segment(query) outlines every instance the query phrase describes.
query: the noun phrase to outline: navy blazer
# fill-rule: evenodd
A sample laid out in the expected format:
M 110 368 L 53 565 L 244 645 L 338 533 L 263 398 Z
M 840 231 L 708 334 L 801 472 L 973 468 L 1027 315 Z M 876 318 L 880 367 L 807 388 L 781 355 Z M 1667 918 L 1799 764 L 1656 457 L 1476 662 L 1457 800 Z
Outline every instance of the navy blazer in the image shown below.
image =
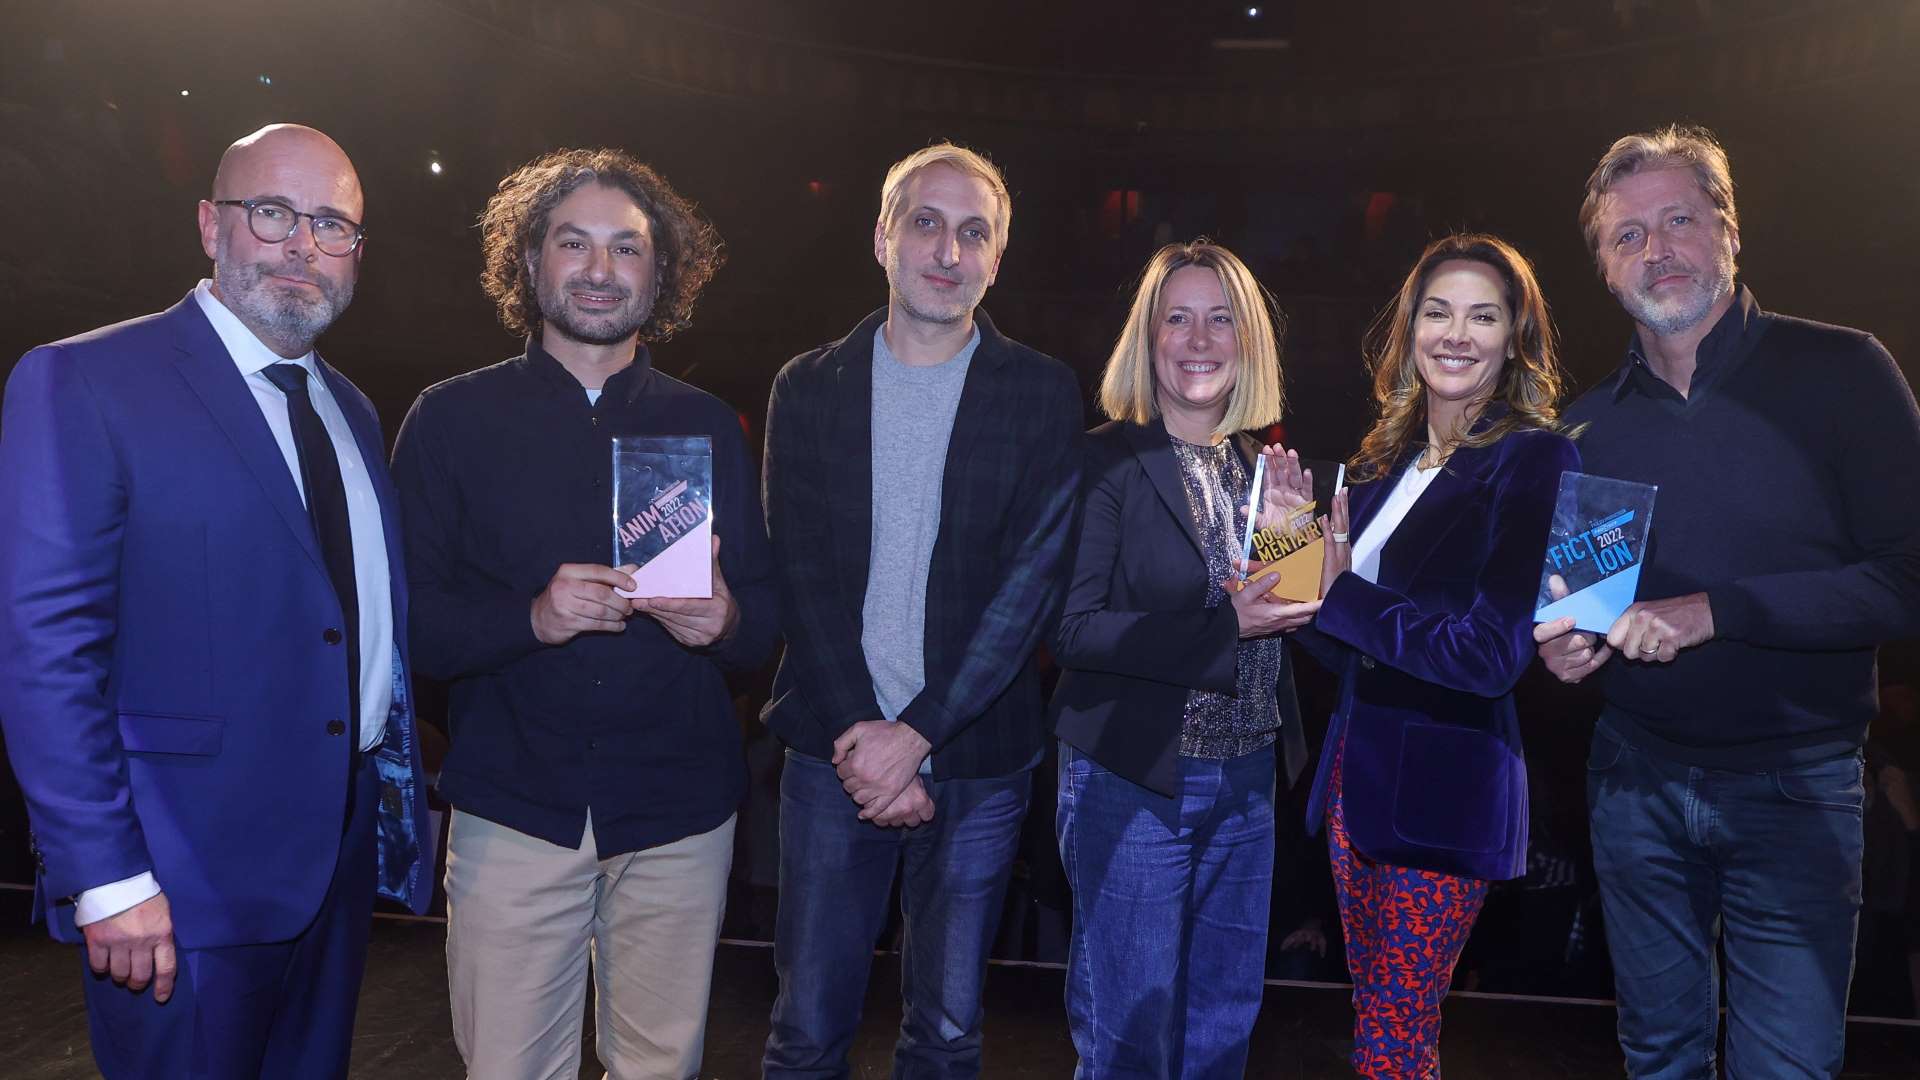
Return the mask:
M 1005 776 L 1030 768 L 1040 758 L 1046 732 L 1035 651 L 1057 612 L 1079 479 L 1079 433 L 1084 414 L 1077 379 L 1066 365 L 1001 335 L 984 312 L 974 312 L 981 338 L 968 369 L 949 440 L 940 504 L 940 525 L 928 573 L 924 633 L 925 688 L 899 715 L 932 744 L 932 774 L 935 779 Z M 786 646 L 762 720 L 790 747 L 814 757 L 831 758 L 833 740 L 856 722 L 882 719 L 860 638 L 872 543 L 872 356 L 874 335 L 888 315 L 881 307 L 844 338 L 790 360 L 773 383 L 766 422 L 763 499 L 775 561 Z
M 198 948 L 289 940 L 309 925 L 330 884 L 339 850 L 350 747 L 337 722 L 351 707 L 336 634 L 343 616 L 297 487 L 257 401 L 192 295 L 167 311 L 32 350 L 8 381 L 0 441 L 0 718 L 35 833 L 38 889 L 56 939 L 79 941 L 67 897 L 151 870 L 169 900 L 178 944 Z M 405 660 L 406 591 L 397 509 L 374 408 L 337 370 L 320 368 L 354 435 L 382 509 L 395 624 L 394 701 L 374 762 L 381 779 L 378 870 L 380 891 L 423 913 L 433 882 L 423 851 L 427 812 Z
M 1512 690 L 1535 654 L 1533 614 L 1544 550 L 1561 473 L 1579 468 L 1579 455 L 1570 441 L 1557 433 L 1524 428 L 1487 447 L 1456 450 L 1382 548 L 1377 584 L 1347 571 L 1332 584 L 1312 625 L 1295 636 L 1340 676 L 1340 692 L 1309 802 L 1307 827 L 1317 832 L 1324 816 L 1332 761 L 1343 754 L 1344 819 L 1355 848 L 1370 860 L 1490 880 L 1512 879 L 1524 874 L 1528 833 L 1526 772 Z M 1413 457 L 1408 456 L 1389 476 L 1352 488 L 1349 534 L 1357 540 Z
M 1206 608 L 1207 568 L 1174 451 L 1161 419 L 1145 425 L 1113 421 L 1087 433 L 1082 515 L 1076 531 L 1072 575 L 1053 651 L 1063 671 L 1050 706 L 1056 735 L 1104 767 L 1144 787 L 1172 797 L 1180 791 L 1178 753 L 1188 696 L 1195 688 L 1230 694 L 1237 692 L 1238 620 L 1230 603 Z M 1279 743 L 1284 779 L 1289 786 L 1303 767 L 1306 751 L 1288 653 L 1283 645 L 1281 676 L 1275 688 L 1281 724 Z M 1234 442 L 1249 464 L 1260 445 L 1244 434 Z

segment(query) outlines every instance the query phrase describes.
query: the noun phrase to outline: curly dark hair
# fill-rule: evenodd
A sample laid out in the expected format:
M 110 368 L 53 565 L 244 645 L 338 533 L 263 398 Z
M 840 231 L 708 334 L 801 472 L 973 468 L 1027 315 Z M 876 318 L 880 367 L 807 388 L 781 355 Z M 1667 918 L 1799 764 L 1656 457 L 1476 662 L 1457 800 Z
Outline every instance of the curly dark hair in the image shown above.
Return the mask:
M 657 293 L 650 316 L 638 331 L 641 341 L 661 341 L 690 324 L 694 300 L 724 262 L 724 247 L 715 229 L 652 168 L 620 150 L 602 149 L 563 149 L 550 152 L 513 171 L 501 181 L 480 217 L 484 263 L 481 281 L 503 324 L 515 334 L 533 334 L 543 321 L 531 268 L 544 242 L 553 208 L 585 183 L 594 182 L 626 192 L 650 220 L 658 264 Z

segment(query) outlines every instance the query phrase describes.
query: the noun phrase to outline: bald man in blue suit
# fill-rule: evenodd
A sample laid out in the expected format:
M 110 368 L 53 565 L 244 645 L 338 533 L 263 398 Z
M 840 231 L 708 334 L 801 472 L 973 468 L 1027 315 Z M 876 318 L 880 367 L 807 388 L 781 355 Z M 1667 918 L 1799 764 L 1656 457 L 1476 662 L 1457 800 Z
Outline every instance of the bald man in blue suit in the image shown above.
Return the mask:
M 404 575 L 397 517 L 377 418 L 367 398 L 313 352 L 313 342 L 349 304 L 363 251 L 362 192 L 351 162 L 334 142 L 311 128 L 276 124 L 229 147 L 197 219 L 214 274 L 168 310 L 29 351 L 8 379 L 0 433 L 0 721 L 34 828 L 39 912 L 56 939 L 81 945 L 93 1054 L 106 1077 L 342 1077 L 376 890 L 422 911 L 430 892 L 422 775 L 407 680 Z

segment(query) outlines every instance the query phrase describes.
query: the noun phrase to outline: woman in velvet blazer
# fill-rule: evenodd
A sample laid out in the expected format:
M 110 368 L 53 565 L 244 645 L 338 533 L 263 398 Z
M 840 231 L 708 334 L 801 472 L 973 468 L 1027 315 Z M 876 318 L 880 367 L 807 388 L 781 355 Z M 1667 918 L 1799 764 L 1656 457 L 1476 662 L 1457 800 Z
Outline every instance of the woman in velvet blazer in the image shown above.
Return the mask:
M 1051 705 L 1061 746 L 1056 826 L 1074 904 L 1066 998 L 1080 1078 L 1241 1076 L 1262 997 L 1274 851 L 1274 797 L 1278 768 L 1293 778 L 1305 757 L 1287 650 L 1278 633 L 1305 624 L 1317 606 L 1231 590 L 1257 442 L 1239 433 L 1277 422 L 1282 402 L 1277 342 L 1264 293 L 1240 260 L 1216 245 L 1168 245 L 1151 260 L 1101 383 L 1101 405 L 1114 420 L 1087 435 L 1082 509 L 1067 600 L 1053 650 L 1063 672 Z M 1270 459 L 1272 475 L 1292 480 L 1276 497 L 1303 501 L 1297 458 Z
M 1556 430 L 1561 380 L 1545 306 L 1530 266 L 1520 253 L 1490 235 L 1455 235 L 1432 243 L 1407 278 L 1371 352 L 1379 416 L 1353 462 L 1359 485 L 1333 499 L 1323 597 L 1312 627 L 1295 636 L 1340 676 L 1340 692 L 1309 802 L 1309 829 L 1326 824 L 1355 992 L 1354 1068 L 1362 1077 L 1438 1076 L 1439 1005 L 1490 882 L 1523 874 L 1527 847 L 1527 783 L 1512 690 L 1534 655 L 1533 616 L 1542 558 L 1560 476 L 1579 465 L 1574 445 Z

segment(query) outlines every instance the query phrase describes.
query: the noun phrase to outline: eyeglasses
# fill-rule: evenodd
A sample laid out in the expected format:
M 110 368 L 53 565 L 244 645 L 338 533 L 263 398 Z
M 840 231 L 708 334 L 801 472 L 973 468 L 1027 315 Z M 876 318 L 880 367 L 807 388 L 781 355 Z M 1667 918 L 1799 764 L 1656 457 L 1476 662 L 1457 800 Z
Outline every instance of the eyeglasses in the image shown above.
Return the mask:
M 315 246 L 323 253 L 336 257 L 344 257 L 352 254 L 365 238 L 365 230 L 360 224 L 342 216 L 300 212 L 280 201 L 267 199 L 248 199 L 244 200 L 211 200 L 214 206 L 235 206 L 244 208 L 249 229 L 259 242 L 271 244 L 285 242 L 297 231 L 301 217 L 309 219 Z

